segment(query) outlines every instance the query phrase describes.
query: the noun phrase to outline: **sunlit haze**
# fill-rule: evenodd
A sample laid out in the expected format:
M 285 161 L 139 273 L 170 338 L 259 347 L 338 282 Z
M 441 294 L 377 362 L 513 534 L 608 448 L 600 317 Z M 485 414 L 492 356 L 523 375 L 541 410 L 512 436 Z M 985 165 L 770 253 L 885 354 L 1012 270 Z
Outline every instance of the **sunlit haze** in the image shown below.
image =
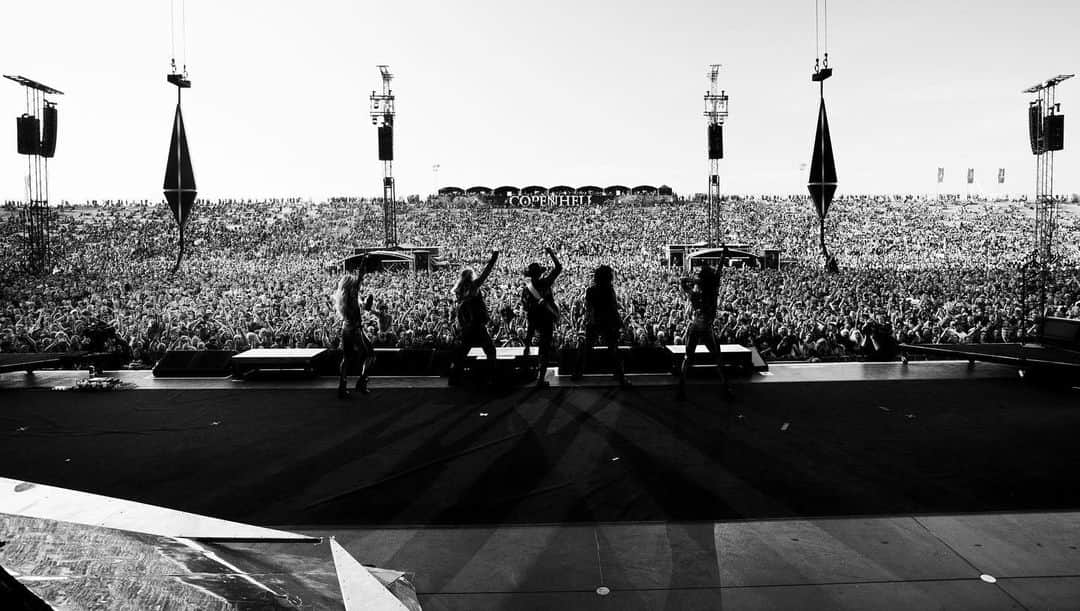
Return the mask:
M 706 164 L 703 101 L 708 64 L 721 63 L 720 83 L 731 98 L 721 170 L 723 192 L 804 193 L 817 107 L 817 88 L 810 80 L 815 53 L 814 0 L 681 2 L 633 1 L 458 2 L 190 1 L 176 24 L 176 52 L 194 83 L 183 104 L 200 197 L 371 195 L 381 193 L 375 129 L 368 118 L 368 95 L 381 84 L 376 64 L 390 64 L 397 103 L 395 172 L 399 195 L 431 193 L 436 186 L 667 184 L 684 194 L 705 191 Z M 835 74 L 825 89 L 842 193 L 871 192 L 1027 193 L 1035 188 L 1022 89 L 1057 74 L 1080 71 L 1080 3 L 1045 0 L 1023 2 L 836 0 L 829 5 L 829 51 Z M 169 0 L 63 1 L 5 4 L 0 22 L 0 68 L 4 74 L 21 74 L 61 90 L 59 147 L 50 167 L 52 199 L 160 198 L 176 89 L 165 82 L 172 46 Z M 23 199 L 26 158 L 15 153 L 15 117 L 25 109 L 23 88 L 4 80 L 0 87 L 0 199 Z M 1080 77 L 1060 85 L 1057 96 L 1067 117 L 1066 151 L 1057 155 L 1057 193 L 1080 192 L 1074 128 L 1080 118 Z M 966 185 L 966 168 L 975 168 L 976 184 Z M 997 168 L 1006 168 L 1007 182 L 997 185 Z M 945 184 L 936 184 L 937 167 L 945 167 Z

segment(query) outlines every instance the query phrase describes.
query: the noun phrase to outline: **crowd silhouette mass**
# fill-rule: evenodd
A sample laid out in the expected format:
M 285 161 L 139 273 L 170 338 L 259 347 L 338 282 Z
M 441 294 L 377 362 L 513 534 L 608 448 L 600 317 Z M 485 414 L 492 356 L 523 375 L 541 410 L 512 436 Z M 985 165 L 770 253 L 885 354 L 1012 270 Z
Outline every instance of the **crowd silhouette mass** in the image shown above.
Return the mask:
M 345 197 L 316 201 L 295 199 L 198 201 L 187 229 L 188 253 L 178 273 L 170 273 L 176 250 L 176 228 L 167 207 L 161 202 L 96 202 L 53 206 L 51 273 L 26 275 L 21 258 L 21 204 L 9 201 L 0 212 L 0 247 L 7 253 L 0 263 L 0 352 L 65 352 L 81 350 L 113 352 L 131 368 L 151 367 L 167 350 L 243 350 L 259 347 L 341 347 L 341 327 L 332 295 L 341 275 L 340 262 L 358 246 L 378 246 L 383 236 L 380 202 Z M 724 268 L 717 278 L 715 317 L 709 322 L 718 342 L 754 346 L 768 360 L 852 360 L 866 358 L 879 342 L 934 343 L 1010 342 L 1031 331 L 1038 311 L 1024 318 L 1020 267 L 1033 248 L 1034 207 L 1026 202 L 910 196 L 849 196 L 836 198 L 827 223 L 829 248 L 840 264 L 840 274 L 824 272 L 816 237 L 816 217 L 806 197 L 732 196 L 722 201 L 722 233 L 731 242 L 781 249 L 781 270 Z M 523 273 L 531 261 L 546 261 L 545 247 L 561 270 L 555 297 L 559 313 L 534 330 L 554 348 L 579 345 L 588 329 L 586 293 L 600 265 L 611 266 L 620 320 L 606 324 L 622 345 L 657 346 L 684 343 L 694 315 L 680 282 L 687 271 L 666 265 L 664 245 L 702 241 L 707 218 L 699 200 L 648 202 L 628 199 L 596 207 L 492 209 L 473 199 L 457 198 L 398 203 L 399 242 L 440 246 L 448 266 L 429 271 L 368 273 L 359 298 L 373 297 L 369 311 L 359 312 L 367 340 L 376 347 L 455 349 L 465 321 L 472 345 L 521 346 L 534 340 Z M 1063 202 L 1057 236 L 1059 260 L 1043 314 L 1080 318 L 1080 284 L 1077 279 L 1077 205 Z M 458 285 L 463 267 L 483 269 L 494 251 L 499 258 L 476 287 Z M 479 320 L 457 310 L 481 291 L 486 307 Z

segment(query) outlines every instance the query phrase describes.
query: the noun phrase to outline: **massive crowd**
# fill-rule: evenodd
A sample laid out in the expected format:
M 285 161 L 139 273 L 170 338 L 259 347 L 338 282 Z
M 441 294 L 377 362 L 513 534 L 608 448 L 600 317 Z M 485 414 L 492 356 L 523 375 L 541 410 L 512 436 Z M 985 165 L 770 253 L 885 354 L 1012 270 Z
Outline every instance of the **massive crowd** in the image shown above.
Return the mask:
M 188 253 L 178 274 L 170 274 L 176 251 L 176 228 L 167 207 L 157 202 L 112 202 L 58 207 L 53 224 L 54 269 L 41 277 L 24 274 L 18 257 L 20 224 L 17 205 L 0 209 L 0 247 L 7 253 L 0 263 L 0 352 L 112 351 L 133 367 L 150 366 L 169 349 L 245 349 L 255 347 L 335 347 L 340 332 L 330 299 L 341 261 L 355 246 L 378 245 L 382 240 L 381 207 L 370 201 L 340 198 L 316 202 L 298 199 L 200 201 L 188 227 Z M 732 197 L 723 202 L 723 232 L 730 242 L 782 249 L 782 270 L 723 269 L 717 329 L 723 341 L 756 346 L 768 360 L 862 359 L 878 342 L 943 343 L 1013 341 L 1033 324 L 1022 317 L 1020 264 L 1032 250 L 1033 209 L 1023 201 L 944 201 L 929 196 L 843 197 L 835 200 L 827 222 L 829 249 L 839 258 L 840 274 L 822 272 L 815 214 L 805 198 Z M 526 326 L 520 302 L 523 269 L 530 261 L 547 262 L 542 248 L 552 245 L 566 268 L 554 291 L 565 312 L 554 337 L 558 345 L 575 345 L 583 326 L 582 298 L 593 269 L 604 262 L 612 266 L 625 321 L 622 342 L 637 346 L 682 343 L 688 305 L 677 284 L 684 271 L 664 264 L 664 245 L 701 241 L 707 218 L 700 202 L 676 202 L 652 207 L 611 205 L 600 208 L 490 210 L 484 206 L 412 201 L 399 205 L 399 242 L 440 247 L 449 267 L 427 272 L 368 274 L 363 292 L 374 294 L 376 304 L 367 322 L 375 346 L 448 348 L 456 341 L 452 287 L 462 266 L 481 267 L 492 248 L 504 253 L 484 289 L 491 316 L 490 330 L 498 346 L 521 345 Z M 1063 264 L 1047 297 L 1049 314 L 1080 317 L 1080 288 L 1073 265 L 1080 262 L 1076 205 L 1063 205 L 1058 235 Z

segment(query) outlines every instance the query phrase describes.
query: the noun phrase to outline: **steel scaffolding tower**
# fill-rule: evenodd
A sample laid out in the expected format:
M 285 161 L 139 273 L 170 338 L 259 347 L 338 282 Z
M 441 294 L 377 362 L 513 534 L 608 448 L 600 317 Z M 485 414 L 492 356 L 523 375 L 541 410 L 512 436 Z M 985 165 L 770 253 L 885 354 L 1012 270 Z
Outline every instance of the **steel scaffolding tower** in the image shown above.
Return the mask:
M 396 199 L 395 182 L 393 176 L 393 130 L 395 115 L 395 98 L 390 87 L 393 76 L 390 72 L 388 65 L 378 65 L 382 80 L 382 93 L 373 91 L 370 97 L 372 123 L 378 128 L 379 140 L 379 157 L 383 164 L 383 209 L 384 243 L 385 247 L 396 247 L 398 242 L 396 222 Z
M 1030 301 L 1032 297 L 1038 298 L 1036 319 L 1045 316 L 1047 291 L 1053 284 L 1053 270 L 1056 262 L 1055 237 L 1059 205 L 1054 196 L 1054 152 L 1063 149 L 1063 116 L 1056 98 L 1056 86 L 1075 75 L 1062 74 L 1027 88 L 1022 92 L 1036 95 L 1028 107 L 1029 128 L 1032 152 L 1036 159 L 1035 178 L 1035 244 L 1031 256 L 1022 269 L 1022 289 L 1023 319 L 1026 327 L 1032 305 Z
M 704 94 L 707 133 L 709 168 L 707 198 L 708 234 L 706 241 L 710 247 L 719 246 L 724 241 L 720 233 L 721 203 L 719 173 L 719 162 L 723 156 L 722 133 L 724 122 L 728 115 L 728 97 L 723 89 L 718 91 L 718 76 L 721 64 L 711 64 L 709 70 L 710 90 Z

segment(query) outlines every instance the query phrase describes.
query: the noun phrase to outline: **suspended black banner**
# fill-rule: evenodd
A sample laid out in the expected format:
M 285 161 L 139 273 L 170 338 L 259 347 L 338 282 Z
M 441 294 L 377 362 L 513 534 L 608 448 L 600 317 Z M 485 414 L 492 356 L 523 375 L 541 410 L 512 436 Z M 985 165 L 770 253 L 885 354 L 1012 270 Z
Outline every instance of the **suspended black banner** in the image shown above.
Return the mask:
M 179 227 L 184 228 L 194 205 L 197 193 L 180 104 L 177 104 L 163 188 L 165 196 L 176 221 Z
M 822 96 L 819 108 L 819 114 L 808 184 L 808 189 L 813 199 L 819 219 L 824 220 L 837 189 L 837 176 L 825 104 Z

